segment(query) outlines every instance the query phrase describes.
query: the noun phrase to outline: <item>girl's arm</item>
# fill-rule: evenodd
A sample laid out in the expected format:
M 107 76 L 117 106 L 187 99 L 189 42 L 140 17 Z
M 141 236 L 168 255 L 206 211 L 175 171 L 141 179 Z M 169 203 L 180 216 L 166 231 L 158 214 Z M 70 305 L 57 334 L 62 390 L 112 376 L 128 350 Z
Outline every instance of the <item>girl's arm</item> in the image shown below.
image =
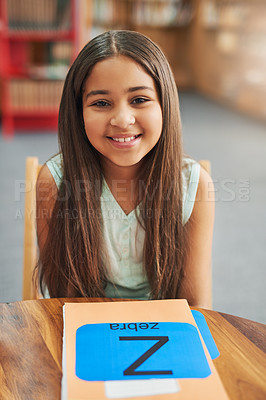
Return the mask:
M 36 189 L 36 212 L 37 230 L 37 234 L 40 256 L 41 256 L 48 233 L 48 224 L 51 217 L 54 206 L 56 199 L 58 190 L 55 182 L 48 167 L 44 165 L 40 172 L 37 180 Z
M 201 167 L 199 183 L 195 202 L 191 217 L 187 223 L 188 245 L 188 252 L 186 264 L 184 270 L 184 276 L 179 294 L 179 298 L 186 298 L 191 306 L 206 308 L 212 308 L 212 297 L 211 292 L 212 288 L 211 257 L 214 217 L 214 206 L 215 196 L 213 183 L 208 173 Z

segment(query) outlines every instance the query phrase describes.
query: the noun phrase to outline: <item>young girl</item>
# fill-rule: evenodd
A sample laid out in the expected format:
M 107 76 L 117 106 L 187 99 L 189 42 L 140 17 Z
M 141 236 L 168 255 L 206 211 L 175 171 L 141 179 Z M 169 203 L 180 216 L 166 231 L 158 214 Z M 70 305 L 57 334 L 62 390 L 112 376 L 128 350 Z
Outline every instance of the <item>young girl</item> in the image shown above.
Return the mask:
M 83 48 L 70 69 L 65 82 L 59 113 L 59 137 L 60 153 L 48 161 L 39 174 L 37 185 L 37 228 L 40 257 L 37 269 L 40 286 L 43 292 L 48 289 L 50 297 L 114 297 L 144 299 L 186 298 L 192 306 L 210 307 L 211 279 L 211 249 L 214 215 L 213 187 L 210 177 L 196 162 L 183 157 L 177 88 L 169 65 L 160 48 L 148 38 L 139 33 L 130 31 L 111 31 L 102 34 L 92 40 Z

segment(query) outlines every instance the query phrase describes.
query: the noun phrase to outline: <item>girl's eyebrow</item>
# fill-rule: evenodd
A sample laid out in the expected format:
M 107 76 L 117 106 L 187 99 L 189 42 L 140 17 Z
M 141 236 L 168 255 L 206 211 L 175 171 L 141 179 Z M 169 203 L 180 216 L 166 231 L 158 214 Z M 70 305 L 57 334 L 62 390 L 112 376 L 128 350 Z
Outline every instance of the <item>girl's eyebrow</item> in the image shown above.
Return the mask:
M 138 86 L 127 89 L 127 92 L 134 92 L 140 90 L 149 90 L 153 92 L 154 92 L 154 89 L 152 87 L 146 86 Z M 109 94 L 111 93 L 107 90 L 92 90 L 86 95 L 86 99 L 91 96 L 102 94 Z
M 109 91 L 105 90 L 94 90 L 90 91 L 88 94 L 87 92 L 86 99 L 91 96 L 95 95 L 104 94 L 109 94 Z
M 132 92 L 140 90 L 149 90 L 154 92 L 154 89 L 152 87 L 146 86 L 137 86 L 135 87 L 130 88 L 129 87 L 128 92 Z

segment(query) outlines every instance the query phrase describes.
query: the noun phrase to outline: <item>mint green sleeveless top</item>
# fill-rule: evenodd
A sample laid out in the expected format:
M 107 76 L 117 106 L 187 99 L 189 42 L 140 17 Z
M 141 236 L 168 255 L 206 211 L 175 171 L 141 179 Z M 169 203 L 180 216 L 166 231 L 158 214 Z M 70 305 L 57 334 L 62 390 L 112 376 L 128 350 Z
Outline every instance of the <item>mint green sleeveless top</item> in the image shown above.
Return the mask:
M 139 211 L 138 207 L 130 213 L 126 215 L 117 202 L 111 192 L 105 180 L 104 179 L 101 197 L 101 208 L 103 224 L 102 228 L 104 240 L 106 248 L 106 255 L 104 261 L 107 273 L 107 285 L 105 289 L 106 297 L 121 298 L 146 299 L 150 299 L 150 287 L 144 270 L 143 261 L 143 248 L 145 233 L 143 229 L 138 223 L 136 215 Z M 182 174 L 183 184 L 183 224 L 186 224 L 191 215 L 195 201 L 198 186 L 200 171 L 200 165 L 193 160 L 185 158 L 183 164 Z M 61 155 L 58 154 L 46 163 L 53 177 L 58 188 L 59 188 L 62 178 Z

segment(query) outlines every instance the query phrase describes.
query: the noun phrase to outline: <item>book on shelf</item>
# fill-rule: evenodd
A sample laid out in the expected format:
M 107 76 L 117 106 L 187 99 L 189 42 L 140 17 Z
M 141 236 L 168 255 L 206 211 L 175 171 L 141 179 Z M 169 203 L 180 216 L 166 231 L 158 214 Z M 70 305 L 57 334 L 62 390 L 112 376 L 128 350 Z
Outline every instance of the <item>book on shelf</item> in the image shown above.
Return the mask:
M 70 21 L 71 17 L 70 6 L 71 8 L 70 0 L 7 0 L 7 12 L 9 29 L 12 31 L 52 31 L 69 30 L 71 25 Z
M 38 79 L 58 79 L 64 80 L 72 60 L 73 48 L 73 44 L 67 41 L 49 42 L 40 42 L 10 41 L 10 64 L 8 68 L 9 74 L 15 77 Z
M 158 27 L 171 26 L 182 26 L 187 25 L 190 23 L 194 13 L 193 11 L 194 9 L 193 3 L 189 1 L 177 0 L 168 0 L 152 1 L 138 0 L 132 2 L 132 18 L 133 22 L 137 25 L 145 25 Z
M 11 110 L 14 112 L 24 111 L 25 112 L 32 112 L 36 111 L 43 112 L 57 112 L 59 108 L 60 101 L 63 88 L 64 81 L 57 80 L 53 81 L 34 80 L 26 79 L 12 79 L 10 82 L 10 100 Z
M 186 300 L 154 300 L 152 301 L 133 301 L 90 303 L 66 303 L 63 307 L 64 331 L 63 337 L 62 382 L 61 400 L 81 400 L 92 399 L 96 400 L 133 398 L 138 400 L 153 399 L 168 400 L 177 398 L 181 400 L 189 399 L 206 400 L 229 400 L 212 360 L 220 355 L 202 313 L 195 311 L 191 311 Z

